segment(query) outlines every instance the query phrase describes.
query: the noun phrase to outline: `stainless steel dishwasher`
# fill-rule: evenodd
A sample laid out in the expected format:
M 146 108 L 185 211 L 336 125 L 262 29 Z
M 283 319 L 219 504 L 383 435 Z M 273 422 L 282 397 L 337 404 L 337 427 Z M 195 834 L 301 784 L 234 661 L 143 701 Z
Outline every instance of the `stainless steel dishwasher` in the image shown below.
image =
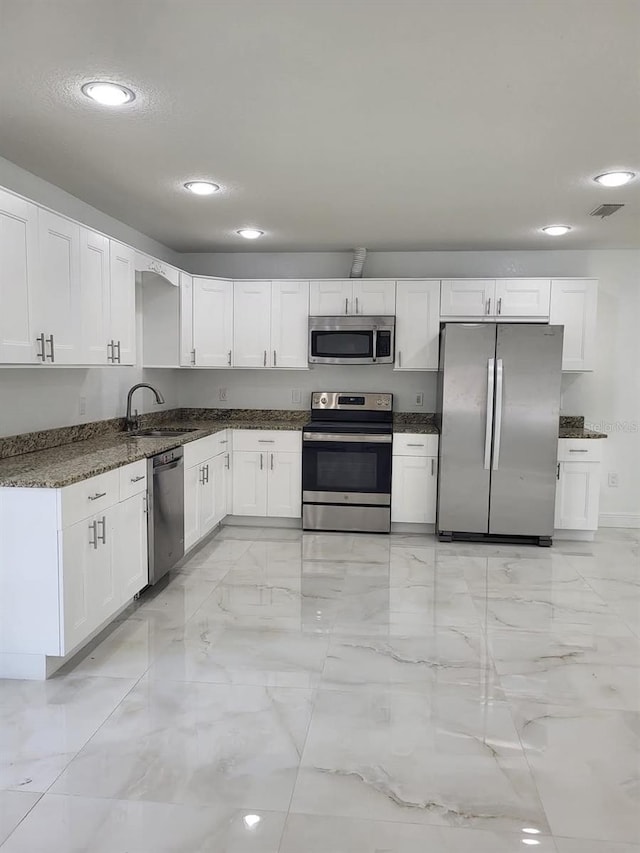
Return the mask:
M 164 576 L 184 555 L 184 484 L 183 447 L 178 447 L 156 455 L 148 460 L 148 482 L 149 486 L 148 525 L 149 584 L 154 584 Z

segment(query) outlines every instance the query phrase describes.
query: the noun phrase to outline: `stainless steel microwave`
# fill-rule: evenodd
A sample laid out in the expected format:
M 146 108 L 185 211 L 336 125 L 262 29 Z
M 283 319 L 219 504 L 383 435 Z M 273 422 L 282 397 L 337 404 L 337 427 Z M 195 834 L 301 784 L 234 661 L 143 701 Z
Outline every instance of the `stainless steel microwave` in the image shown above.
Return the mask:
M 311 316 L 309 320 L 309 364 L 389 364 L 394 362 L 395 316 Z

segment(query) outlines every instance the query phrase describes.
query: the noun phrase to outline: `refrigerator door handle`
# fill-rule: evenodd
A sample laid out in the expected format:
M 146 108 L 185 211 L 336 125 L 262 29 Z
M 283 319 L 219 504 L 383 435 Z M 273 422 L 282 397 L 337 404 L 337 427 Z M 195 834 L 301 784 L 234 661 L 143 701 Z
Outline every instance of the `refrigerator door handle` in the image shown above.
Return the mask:
M 499 465 L 501 434 L 502 406 L 503 386 L 503 359 L 497 359 L 496 376 L 496 393 L 495 416 L 494 444 L 493 455 L 493 469 L 498 471 Z
M 487 378 L 486 418 L 485 441 L 484 469 L 489 471 L 491 460 L 491 444 L 493 429 L 493 408 L 494 386 L 495 358 L 488 359 Z

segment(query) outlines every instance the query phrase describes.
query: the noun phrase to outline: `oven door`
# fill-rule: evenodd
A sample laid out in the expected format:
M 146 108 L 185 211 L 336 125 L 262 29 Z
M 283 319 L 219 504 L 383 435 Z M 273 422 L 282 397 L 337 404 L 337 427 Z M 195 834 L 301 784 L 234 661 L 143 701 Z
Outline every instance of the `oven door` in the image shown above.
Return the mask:
M 391 492 L 392 436 L 388 434 L 374 435 L 341 435 L 329 433 L 303 433 L 303 502 L 357 505 L 390 506 Z
M 315 327 L 311 326 L 309 332 L 309 363 L 346 364 L 373 364 L 375 359 L 375 333 L 373 329 L 364 327 L 356 328 L 343 328 Z

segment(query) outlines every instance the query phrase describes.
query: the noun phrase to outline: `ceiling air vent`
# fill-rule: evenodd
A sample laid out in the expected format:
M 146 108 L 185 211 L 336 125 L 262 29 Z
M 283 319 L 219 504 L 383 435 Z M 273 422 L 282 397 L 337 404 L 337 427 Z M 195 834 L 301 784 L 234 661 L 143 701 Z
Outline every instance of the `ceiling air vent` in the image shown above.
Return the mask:
M 608 217 L 615 213 L 623 207 L 624 207 L 624 204 L 614 204 L 611 203 L 607 204 L 603 204 L 594 209 L 589 215 L 602 218 Z

